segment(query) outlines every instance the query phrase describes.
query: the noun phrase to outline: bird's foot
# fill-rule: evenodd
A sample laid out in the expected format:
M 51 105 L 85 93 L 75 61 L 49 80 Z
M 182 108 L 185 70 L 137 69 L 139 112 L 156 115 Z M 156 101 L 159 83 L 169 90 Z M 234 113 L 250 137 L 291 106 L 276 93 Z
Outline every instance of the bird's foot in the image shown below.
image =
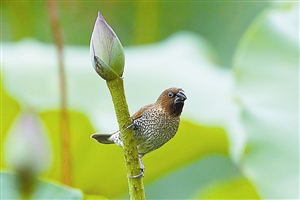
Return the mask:
M 133 175 L 127 176 L 132 179 L 137 178 L 144 177 L 144 169 L 141 168 L 141 173 L 137 175 Z

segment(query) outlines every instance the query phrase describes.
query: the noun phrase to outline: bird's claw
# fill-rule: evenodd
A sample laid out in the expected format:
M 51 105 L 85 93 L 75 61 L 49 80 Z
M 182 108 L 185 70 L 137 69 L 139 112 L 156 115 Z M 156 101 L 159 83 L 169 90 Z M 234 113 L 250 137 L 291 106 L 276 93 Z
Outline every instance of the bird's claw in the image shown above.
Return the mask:
M 132 175 L 128 176 L 131 180 L 132 179 L 144 177 L 144 173 L 142 171 L 140 174 L 136 175 Z
M 141 173 L 137 175 L 129 175 L 128 177 L 132 179 L 143 177 L 144 177 L 144 169 L 141 169 Z

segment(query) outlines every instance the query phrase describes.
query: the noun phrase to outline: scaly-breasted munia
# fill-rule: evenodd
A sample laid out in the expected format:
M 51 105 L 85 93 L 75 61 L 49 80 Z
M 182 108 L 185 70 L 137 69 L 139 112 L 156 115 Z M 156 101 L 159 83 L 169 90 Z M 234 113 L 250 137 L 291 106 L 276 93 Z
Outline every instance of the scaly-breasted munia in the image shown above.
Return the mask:
M 129 128 L 133 128 L 137 146 L 139 157 L 140 165 L 142 173 L 136 176 L 132 176 L 131 178 L 136 178 L 142 176 L 144 171 L 144 166 L 141 159 L 144 155 L 159 148 L 171 139 L 176 133 L 178 129 L 180 121 L 180 116 L 184 105 L 184 101 L 187 99 L 184 92 L 181 88 L 169 88 L 162 92 L 156 102 L 145 106 L 138 110 L 132 117 L 132 124 L 127 127 Z M 112 144 L 114 143 L 122 147 L 123 143 L 121 139 L 120 130 L 110 134 L 101 134 L 97 133 L 92 135 L 91 137 L 96 140 L 100 143 L 105 144 Z

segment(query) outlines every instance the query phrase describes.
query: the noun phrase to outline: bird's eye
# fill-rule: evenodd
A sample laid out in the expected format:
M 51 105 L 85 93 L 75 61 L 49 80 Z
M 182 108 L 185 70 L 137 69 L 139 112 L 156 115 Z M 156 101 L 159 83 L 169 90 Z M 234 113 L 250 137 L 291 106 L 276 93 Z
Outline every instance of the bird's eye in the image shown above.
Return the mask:
M 168 93 L 168 97 L 173 98 L 174 97 L 174 93 L 170 92 Z

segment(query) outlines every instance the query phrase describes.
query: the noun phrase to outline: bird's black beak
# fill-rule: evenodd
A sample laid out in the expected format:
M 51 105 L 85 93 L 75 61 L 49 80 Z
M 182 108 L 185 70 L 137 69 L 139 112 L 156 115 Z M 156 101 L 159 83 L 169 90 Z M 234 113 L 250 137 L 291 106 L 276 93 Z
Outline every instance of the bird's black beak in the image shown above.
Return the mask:
M 179 103 L 183 103 L 187 98 L 184 93 L 183 91 L 179 91 L 176 95 L 174 102 L 175 104 Z

